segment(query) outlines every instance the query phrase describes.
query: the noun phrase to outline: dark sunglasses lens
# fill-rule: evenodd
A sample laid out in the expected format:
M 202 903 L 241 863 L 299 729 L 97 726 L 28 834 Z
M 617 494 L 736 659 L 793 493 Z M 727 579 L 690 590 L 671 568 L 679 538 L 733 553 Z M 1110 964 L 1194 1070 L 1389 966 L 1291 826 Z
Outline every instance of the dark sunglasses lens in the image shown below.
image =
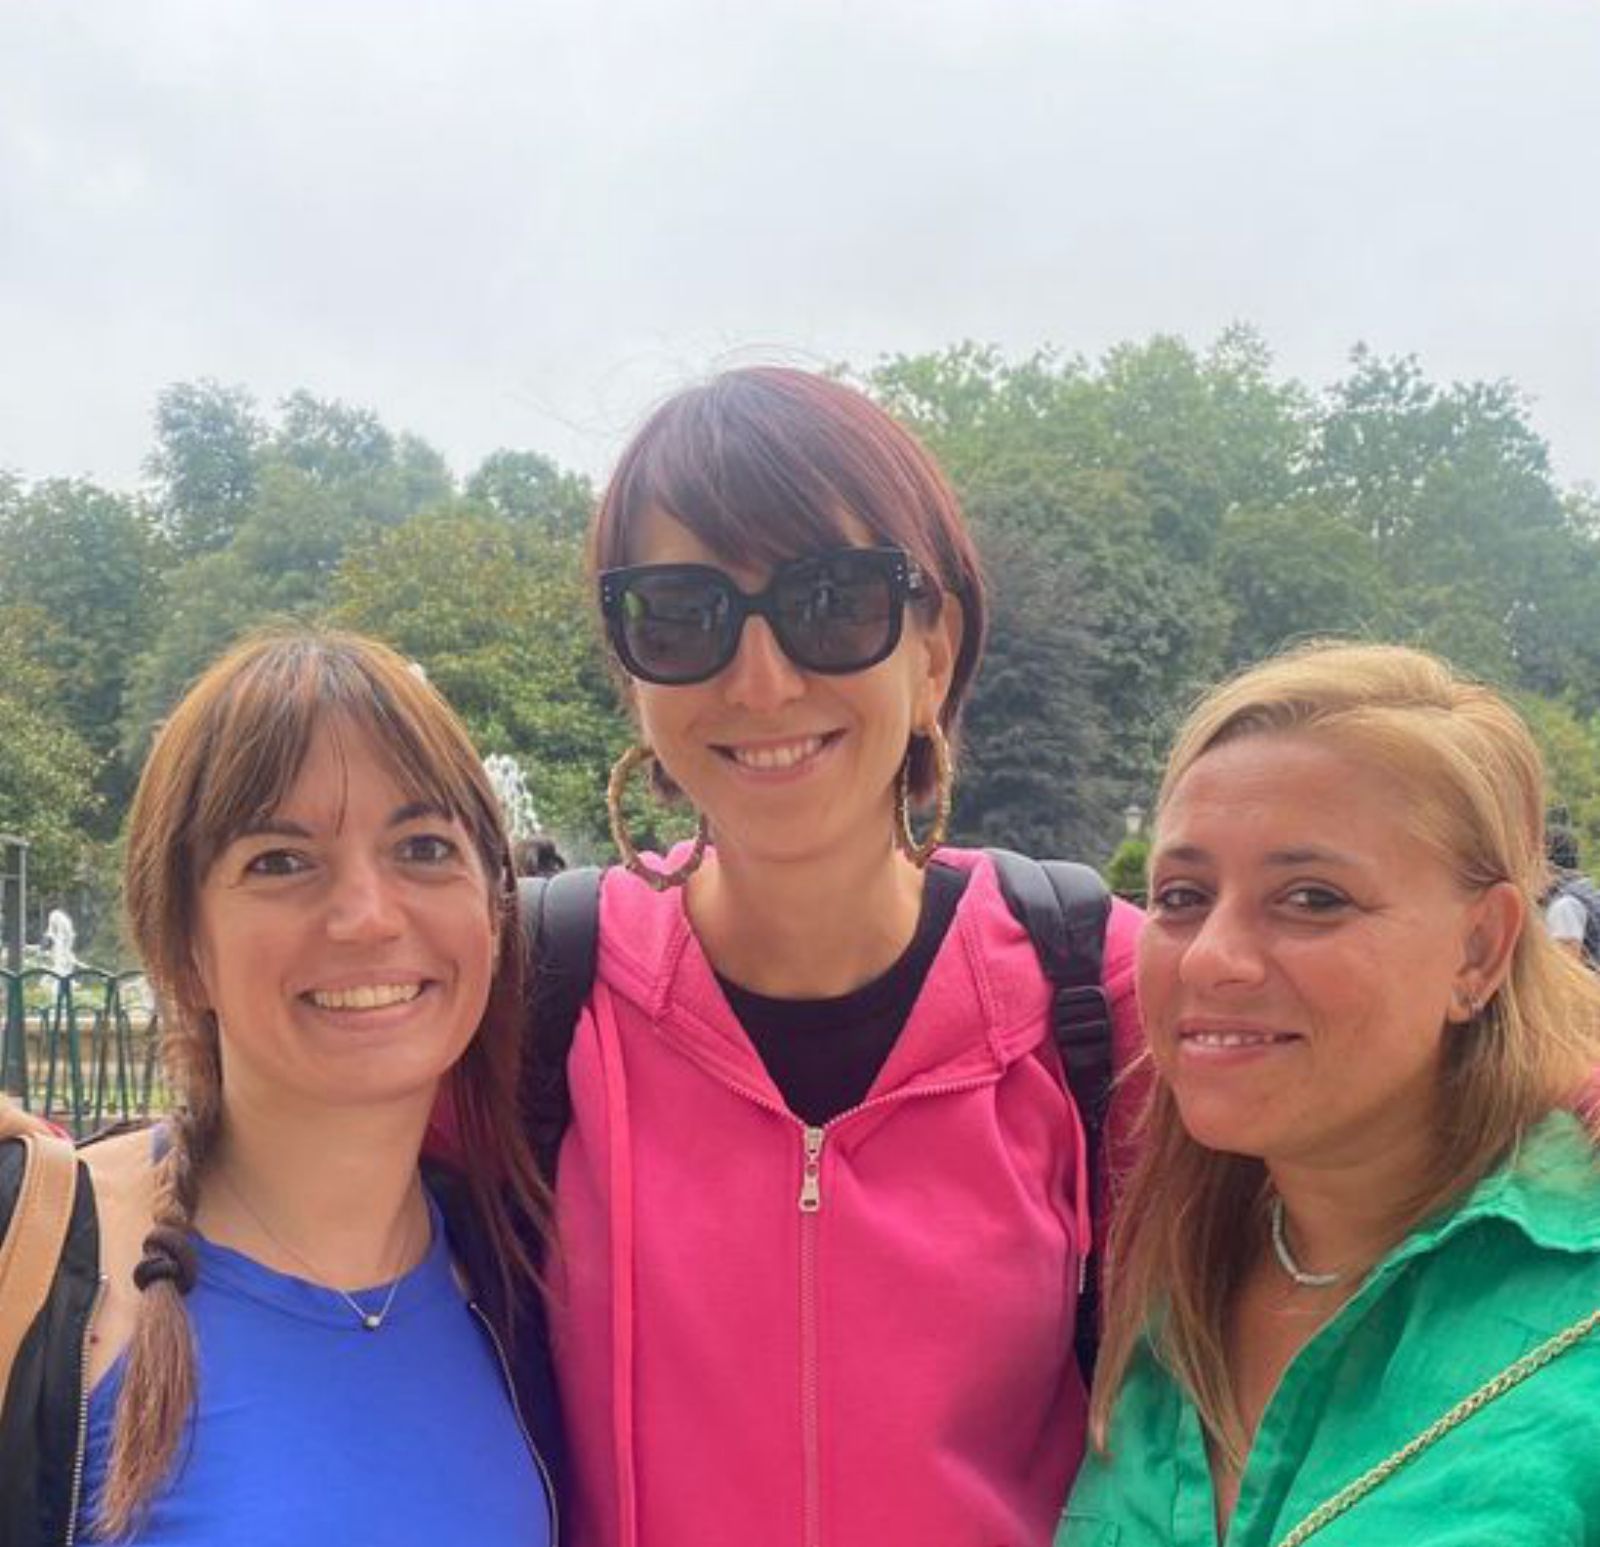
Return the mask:
M 690 681 L 710 676 L 727 663 L 731 641 L 733 609 L 728 587 L 709 576 L 667 573 L 641 575 L 628 582 L 619 599 L 618 622 L 625 654 L 642 674 L 666 681 Z
M 795 562 L 781 570 L 775 590 L 776 626 L 785 648 L 798 664 L 819 671 L 851 671 L 877 662 L 891 645 L 901 605 L 893 565 L 881 554 L 859 550 Z

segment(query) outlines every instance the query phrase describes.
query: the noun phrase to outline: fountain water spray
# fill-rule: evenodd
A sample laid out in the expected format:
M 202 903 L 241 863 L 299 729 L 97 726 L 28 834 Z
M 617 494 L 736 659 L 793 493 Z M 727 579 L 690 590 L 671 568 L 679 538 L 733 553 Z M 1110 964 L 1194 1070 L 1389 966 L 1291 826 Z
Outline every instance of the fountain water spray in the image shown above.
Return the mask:
M 500 804 L 509 835 L 513 844 L 540 835 L 542 828 L 519 761 L 512 754 L 492 754 L 483 760 L 485 771 Z

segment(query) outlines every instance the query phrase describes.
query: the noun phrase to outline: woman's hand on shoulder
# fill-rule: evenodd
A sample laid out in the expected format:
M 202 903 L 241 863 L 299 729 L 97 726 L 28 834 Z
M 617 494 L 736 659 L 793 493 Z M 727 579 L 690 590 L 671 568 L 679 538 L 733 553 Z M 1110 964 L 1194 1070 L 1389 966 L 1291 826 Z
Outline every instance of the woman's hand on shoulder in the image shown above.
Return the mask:
M 9 1096 L 0 1095 L 0 1140 L 27 1135 L 47 1137 L 66 1137 L 63 1131 L 40 1116 L 25 1110 Z

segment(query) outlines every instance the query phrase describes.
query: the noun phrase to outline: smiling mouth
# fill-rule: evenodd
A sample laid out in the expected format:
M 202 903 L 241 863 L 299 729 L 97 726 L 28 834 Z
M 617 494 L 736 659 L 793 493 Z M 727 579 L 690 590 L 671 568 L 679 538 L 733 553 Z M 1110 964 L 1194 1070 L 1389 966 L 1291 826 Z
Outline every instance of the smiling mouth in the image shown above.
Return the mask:
M 756 771 L 777 771 L 795 768 L 819 755 L 824 749 L 838 739 L 842 732 L 831 732 L 825 734 L 802 737 L 786 742 L 748 746 L 730 745 L 715 747 L 717 752 L 740 767 Z
M 1228 1031 L 1213 1031 L 1209 1032 L 1191 1032 L 1180 1034 L 1180 1044 L 1209 1048 L 1245 1048 L 1282 1045 L 1301 1040 L 1296 1034 L 1287 1033 Z
M 423 992 L 423 985 L 419 983 L 363 985 L 346 989 L 326 991 L 313 991 L 305 996 L 319 1008 L 334 1010 L 373 1010 L 413 1001 Z

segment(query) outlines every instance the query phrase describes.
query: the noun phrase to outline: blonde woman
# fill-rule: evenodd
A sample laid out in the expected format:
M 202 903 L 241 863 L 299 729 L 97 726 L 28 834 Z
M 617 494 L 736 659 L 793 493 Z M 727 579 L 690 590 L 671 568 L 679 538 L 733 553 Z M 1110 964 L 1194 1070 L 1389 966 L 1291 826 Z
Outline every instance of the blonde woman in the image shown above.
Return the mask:
M 1401 648 L 1318 646 L 1268 662 L 1213 692 L 1181 731 L 1161 790 L 1150 880 L 1151 918 L 1139 948 L 1139 991 L 1157 1071 L 1146 1146 L 1114 1225 L 1108 1324 L 1091 1414 L 1094 1445 L 1071 1500 L 1058 1546 L 1290 1547 L 1294 1544 L 1584 1543 L 1600 1536 L 1600 1180 L 1593 1135 L 1566 1107 L 1600 1058 L 1594 984 L 1540 929 L 1536 901 L 1545 887 L 1541 761 L 1524 725 L 1504 700 L 1426 655 Z
M 554 1539 L 554 1505 L 545 1457 L 554 1419 L 530 1259 L 544 1203 L 514 1105 L 522 1022 L 513 877 L 494 797 L 463 728 L 440 698 L 387 649 L 350 636 L 302 633 L 242 645 L 207 672 L 166 722 L 147 764 L 129 822 L 126 895 L 132 936 L 161 999 L 168 1075 L 179 1104 L 168 1122 L 85 1150 L 75 1215 L 48 1301 L 20 1355 L 0 1418 L 0 1543 L 20 1547 L 108 1538 L 167 1544 L 362 1542 L 539 1544 Z M 451 1069 L 458 1122 L 473 1141 L 473 1174 L 422 1185 L 418 1150 L 443 1074 Z M 0 1145 L 0 1227 L 17 1205 L 20 1145 Z

